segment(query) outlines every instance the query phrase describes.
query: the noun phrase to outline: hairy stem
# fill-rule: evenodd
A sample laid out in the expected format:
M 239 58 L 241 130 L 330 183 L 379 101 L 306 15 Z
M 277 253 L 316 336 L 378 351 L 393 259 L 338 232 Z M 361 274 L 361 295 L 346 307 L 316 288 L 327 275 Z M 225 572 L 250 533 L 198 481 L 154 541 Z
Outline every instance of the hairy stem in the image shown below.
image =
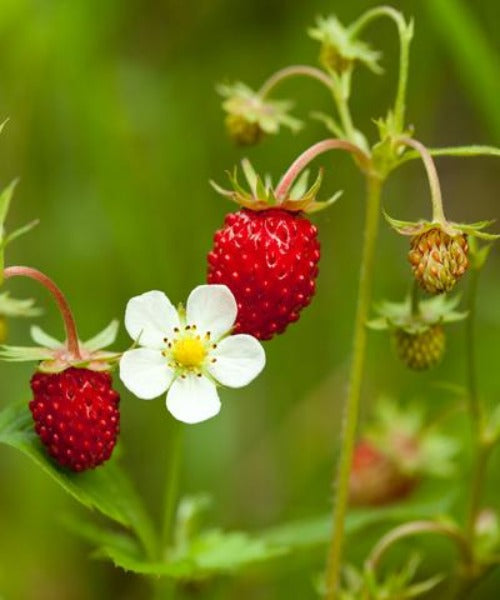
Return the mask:
M 405 123 L 406 94 L 408 78 L 410 46 L 413 35 L 413 26 L 411 22 L 407 24 L 404 19 L 402 14 L 390 6 L 380 6 L 366 12 L 350 26 L 350 32 L 352 36 L 357 36 L 365 26 L 374 20 L 383 17 L 388 17 L 394 21 L 398 29 L 400 44 L 399 76 L 395 102 L 394 107 L 394 114 L 396 131 L 403 132 Z
M 433 215 L 432 220 L 444 225 L 447 222 L 444 214 L 441 189 L 436 167 L 431 155 L 425 146 L 420 142 L 411 138 L 405 137 L 401 137 L 397 140 L 403 144 L 411 147 L 418 152 L 424 164 L 427 173 L 431 195 L 431 199 L 433 210 Z
M 362 150 L 357 146 L 345 140 L 332 138 L 326 139 L 315 144 L 302 153 L 291 165 L 282 177 L 276 188 L 275 193 L 278 200 L 284 200 L 287 196 L 293 184 L 297 177 L 310 162 L 320 155 L 328 151 L 339 149 L 347 151 L 351 153 L 358 159 L 359 163 L 363 168 L 368 169 L 370 164 L 370 157 Z
M 314 67 L 306 65 L 291 65 L 280 70 L 275 73 L 266 80 L 259 90 L 258 93 L 260 97 L 264 98 L 281 82 L 289 78 L 299 76 L 305 76 L 319 81 L 328 88 L 331 93 L 332 89 L 332 81 L 328 75 L 323 71 Z
M 374 176 L 368 176 L 367 181 L 367 201 L 363 248 L 358 295 L 358 302 L 355 320 L 353 339 L 353 352 L 350 372 L 348 393 L 344 409 L 344 419 L 341 437 L 341 450 L 335 488 L 335 502 L 333 512 L 333 523 L 327 560 L 325 600 L 334 600 L 337 596 L 343 549 L 344 523 L 348 504 L 349 484 L 357 427 L 367 338 L 366 323 L 370 307 L 375 259 L 376 242 L 379 228 L 382 181 Z
M 76 324 L 71 309 L 67 300 L 63 293 L 55 283 L 47 276 L 41 272 L 33 268 L 25 266 L 13 266 L 5 269 L 3 275 L 5 279 L 16 277 L 25 277 L 33 279 L 45 287 L 52 295 L 57 304 L 64 322 L 67 339 L 67 345 L 69 353 L 76 359 L 81 359 Z

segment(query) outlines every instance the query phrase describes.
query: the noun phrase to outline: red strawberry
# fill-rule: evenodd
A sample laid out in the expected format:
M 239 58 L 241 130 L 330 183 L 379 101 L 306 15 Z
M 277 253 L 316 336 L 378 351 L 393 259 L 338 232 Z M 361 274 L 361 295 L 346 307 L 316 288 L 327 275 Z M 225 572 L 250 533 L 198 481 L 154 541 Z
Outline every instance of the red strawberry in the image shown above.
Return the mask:
M 220 283 L 228 286 L 236 298 L 239 310 L 236 325 L 236 332 L 250 334 L 263 341 L 285 330 L 288 324 L 297 320 L 302 309 L 309 304 L 315 292 L 315 280 L 318 274 L 318 262 L 320 258 L 320 247 L 315 226 L 300 213 L 294 213 L 281 208 L 256 211 L 245 209 L 226 215 L 224 226 L 214 235 L 214 246 L 208 257 L 208 282 L 212 284 Z
M 118 408 L 120 398 L 118 393 L 112 389 L 112 378 L 108 372 L 99 372 L 84 368 L 70 367 L 58 373 L 35 373 L 30 381 L 34 397 L 29 406 L 35 422 L 35 430 L 51 456 L 62 466 L 78 472 L 96 467 L 109 459 L 116 443 L 119 430 L 120 415 Z
M 236 171 L 229 175 L 233 190 L 226 190 L 212 183 L 216 191 L 236 202 L 242 209 L 226 216 L 224 227 L 215 233 L 213 250 L 208 255 L 208 283 L 213 284 L 225 284 L 230 288 L 238 303 L 238 314 L 235 332 L 250 334 L 259 339 L 266 340 L 285 330 L 289 323 L 297 321 L 301 310 L 310 303 L 314 294 L 320 256 L 320 246 L 317 236 L 317 229 L 308 219 L 306 215 L 323 209 L 335 201 L 341 192 L 324 202 L 319 202 L 315 199 L 323 178 L 321 171 L 311 187 L 307 188 L 307 170 L 295 181 L 307 162 L 314 157 L 314 153 L 305 161 L 303 154 L 289 169 L 275 189 L 268 180 L 260 178 L 247 160 L 242 161 L 243 170 L 249 186 L 249 191 L 244 189 L 238 182 Z
M 385 505 L 399 500 L 410 494 L 418 482 L 416 477 L 403 472 L 400 466 L 390 457 L 382 452 L 368 440 L 361 440 L 357 445 L 354 452 L 350 483 L 350 501 L 352 505 L 365 506 Z

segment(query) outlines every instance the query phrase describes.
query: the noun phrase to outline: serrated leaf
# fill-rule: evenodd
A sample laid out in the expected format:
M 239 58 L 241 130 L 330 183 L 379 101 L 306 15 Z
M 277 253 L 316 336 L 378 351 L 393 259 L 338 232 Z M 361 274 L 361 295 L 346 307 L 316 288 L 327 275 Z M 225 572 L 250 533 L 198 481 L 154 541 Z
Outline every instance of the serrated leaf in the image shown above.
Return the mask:
M 63 343 L 48 334 L 40 327 L 34 324 L 30 329 L 30 334 L 33 341 L 43 348 L 58 349 L 62 347 Z
M 119 320 L 113 320 L 107 327 L 90 339 L 83 343 L 85 350 L 92 352 L 108 347 L 115 342 L 117 335 L 119 327 Z
M 153 529 L 148 516 L 129 480 L 114 459 L 94 470 L 80 473 L 74 473 L 58 466 L 49 458 L 38 437 L 33 430 L 31 416 L 26 402 L 25 404 L 10 406 L 0 412 L 0 442 L 18 450 L 28 457 L 77 501 L 88 508 L 97 510 L 107 517 L 123 526 L 133 530 L 141 541 L 148 553 L 152 554 L 156 550 Z

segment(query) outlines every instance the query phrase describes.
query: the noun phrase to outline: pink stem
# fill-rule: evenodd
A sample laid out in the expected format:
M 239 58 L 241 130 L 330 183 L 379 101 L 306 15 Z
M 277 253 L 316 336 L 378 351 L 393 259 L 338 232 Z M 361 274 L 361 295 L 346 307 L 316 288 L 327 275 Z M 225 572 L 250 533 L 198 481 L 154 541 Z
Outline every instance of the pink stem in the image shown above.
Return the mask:
M 278 200 L 284 200 L 287 196 L 295 180 L 302 170 L 315 158 L 321 154 L 331 150 L 341 149 L 350 152 L 356 156 L 362 164 L 366 167 L 370 164 L 370 157 L 362 150 L 357 146 L 345 140 L 332 138 L 326 139 L 315 144 L 302 153 L 291 165 L 281 179 L 275 191 Z
M 53 281 L 47 276 L 41 272 L 33 268 L 24 266 L 13 266 L 5 269 L 3 274 L 5 279 L 19 276 L 33 279 L 43 285 L 52 295 L 58 305 L 65 327 L 67 339 L 67 346 L 70 353 L 75 359 L 81 359 L 77 331 L 75 321 L 71 309 L 63 293 Z

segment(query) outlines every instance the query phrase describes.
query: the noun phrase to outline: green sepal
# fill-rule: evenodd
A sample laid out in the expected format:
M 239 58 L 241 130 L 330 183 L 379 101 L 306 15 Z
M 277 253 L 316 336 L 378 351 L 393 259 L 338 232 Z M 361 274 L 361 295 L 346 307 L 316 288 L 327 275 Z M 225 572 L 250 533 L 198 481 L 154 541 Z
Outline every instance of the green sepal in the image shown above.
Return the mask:
M 447 478 L 453 475 L 456 471 L 455 459 L 458 454 L 460 447 L 457 440 L 441 433 L 435 428 L 429 428 L 426 422 L 424 409 L 421 403 L 405 406 L 404 411 L 390 398 L 381 398 L 377 403 L 371 422 L 364 428 L 363 437 L 371 442 L 383 453 L 394 461 L 404 473 L 414 476 L 425 475 L 440 478 Z M 404 439 L 411 440 L 414 447 L 413 451 L 409 453 L 403 453 L 394 443 L 394 439 Z
M 30 335 L 34 342 L 45 348 L 53 350 L 62 348 L 64 344 L 60 341 L 46 333 L 42 328 L 34 324 L 30 329 Z
M 108 347 L 115 342 L 119 328 L 119 321 L 115 319 L 109 323 L 109 325 L 100 332 L 82 344 L 85 349 L 90 352 L 94 352 Z
M 385 220 L 395 231 L 403 235 L 412 236 L 418 235 L 434 228 L 440 228 L 442 224 L 435 222 L 431 222 L 422 220 L 416 221 L 405 221 L 392 218 L 385 210 L 383 212 Z
M 381 53 L 372 49 L 368 44 L 355 38 L 351 33 L 348 28 L 341 23 L 336 16 L 332 15 L 328 17 L 317 17 L 316 26 L 308 30 L 309 36 L 322 44 L 322 62 L 324 66 L 330 70 L 336 70 L 341 72 L 347 70 L 353 66 L 355 62 L 362 63 L 374 73 L 379 74 L 384 72 L 378 62 L 381 56 Z M 337 69 L 325 59 L 328 55 L 328 52 L 332 52 L 336 56 Z
M 455 311 L 460 301 L 460 296 L 447 297 L 444 293 L 418 302 L 417 310 L 413 312 L 411 296 L 409 294 L 404 301 L 398 303 L 385 300 L 375 304 L 375 311 L 379 314 L 378 318 L 368 321 L 367 326 L 372 330 L 401 329 L 411 334 L 422 334 L 436 324 L 457 322 L 468 318 L 468 312 Z
M 270 100 L 266 98 L 262 98 L 258 93 L 242 82 L 237 82 L 233 84 L 221 84 L 216 87 L 218 93 L 226 99 L 223 103 L 223 108 L 228 114 L 242 117 L 249 123 L 257 124 L 264 133 L 271 134 L 278 134 L 281 125 L 288 127 L 294 133 L 298 132 L 303 126 L 302 122 L 289 114 L 290 109 L 293 107 L 293 103 L 289 101 L 277 100 Z
M 427 221 L 423 220 L 415 221 L 408 221 L 398 220 L 391 217 L 384 211 L 384 216 L 389 225 L 396 231 L 402 235 L 413 236 L 419 235 L 433 229 L 439 229 L 451 237 L 456 237 L 464 234 L 489 241 L 493 241 L 500 238 L 500 234 L 489 234 L 481 230 L 492 225 L 496 220 L 486 220 L 469 224 L 450 222 Z
M 38 316 L 43 312 L 35 306 L 34 307 L 35 299 L 20 299 L 12 298 L 9 292 L 0 293 L 0 316 L 20 318 L 18 317 L 24 317 L 29 318 Z
M 22 347 L 18 346 L 0 345 L 0 360 L 8 362 L 27 362 L 48 360 L 53 358 L 53 355 L 50 349 L 39 347 Z

